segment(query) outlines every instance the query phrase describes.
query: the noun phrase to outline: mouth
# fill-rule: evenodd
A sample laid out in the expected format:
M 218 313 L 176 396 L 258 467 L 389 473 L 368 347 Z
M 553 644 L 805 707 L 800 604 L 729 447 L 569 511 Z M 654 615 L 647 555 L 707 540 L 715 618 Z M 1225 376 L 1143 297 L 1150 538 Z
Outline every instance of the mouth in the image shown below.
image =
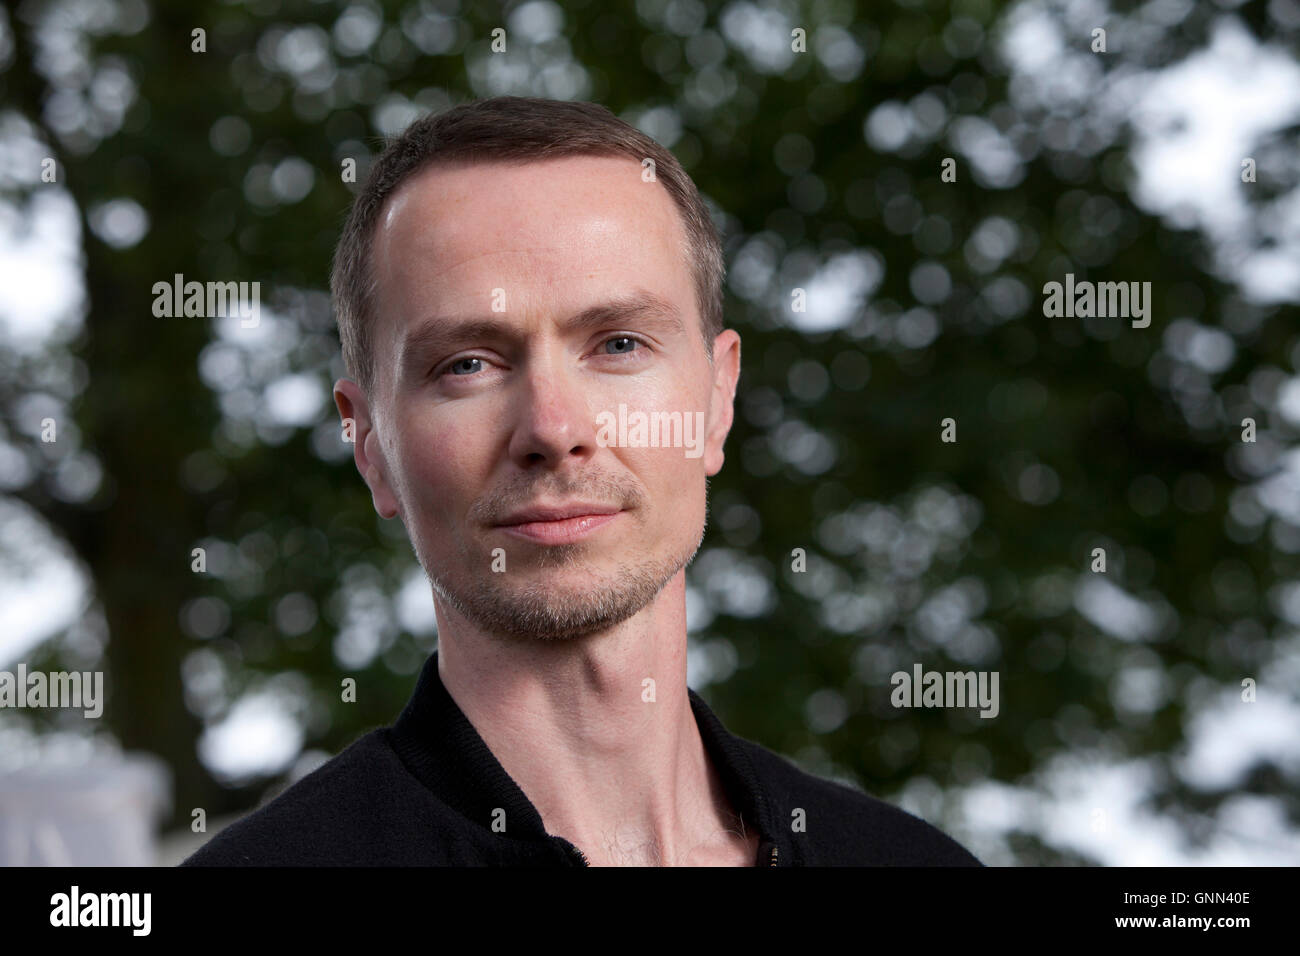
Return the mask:
M 555 508 L 537 508 L 519 512 L 510 516 L 496 527 L 510 535 L 541 544 L 553 545 L 574 543 L 615 522 L 623 512 L 619 509 L 600 505 L 574 505 Z

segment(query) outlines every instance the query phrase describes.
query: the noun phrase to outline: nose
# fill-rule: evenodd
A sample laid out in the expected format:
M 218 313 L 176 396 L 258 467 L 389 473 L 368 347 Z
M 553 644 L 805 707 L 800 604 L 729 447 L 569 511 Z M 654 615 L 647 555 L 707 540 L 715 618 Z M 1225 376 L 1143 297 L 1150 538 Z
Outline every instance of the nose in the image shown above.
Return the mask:
M 508 449 L 510 458 L 522 469 L 559 468 L 570 458 L 587 460 L 596 452 L 596 422 L 578 372 L 568 367 L 559 356 L 560 349 L 556 348 L 552 354 L 530 357 L 511 406 L 515 421 Z

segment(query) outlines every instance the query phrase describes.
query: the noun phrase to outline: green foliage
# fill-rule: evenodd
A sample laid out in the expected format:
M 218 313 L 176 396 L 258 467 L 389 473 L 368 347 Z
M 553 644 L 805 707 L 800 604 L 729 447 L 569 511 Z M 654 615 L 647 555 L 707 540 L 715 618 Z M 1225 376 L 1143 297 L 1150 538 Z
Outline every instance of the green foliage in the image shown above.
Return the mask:
M 1295 311 L 1251 304 L 1215 271 L 1203 236 L 1168 226 L 1133 202 L 1131 143 L 1120 137 L 1096 151 L 1052 149 L 1043 136 L 1049 123 L 1083 121 L 1016 106 L 995 47 L 1005 12 L 990 5 L 804 3 L 791 19 L 810 33 L 838 23 L 865 53 L 861 72 L 839 80 L 813 52 L 768 71 L 718 35 L 725 4 L 567 3 L 559 38 L 511 37 L 511 60 L 544 96 L 546 63 L 579 63 L 589 84 L 581 94 L 627 117 L 673 106 L 682 128 L 672 147 L 722 216 L 732 276 L 726 315 L 744 339 L 741 391 L 725 469 L 711 482 L 711 531 L 689 577 L 714 613 L 692 641 L 736 665 L 705 693 L 733 731 L 887 797 L 922 776 L 945 788 L 986 779 L 1031 785 L 1053 755 L 1090 750 L 1157 763 L 1156 805 L 1210 812 L 1230 793 L 1198 793 L 1173 771 L 1193 698 L 1259 675 L 1285 631 L 1266 595 L 1297 572 L 1295 531 L 1240 523 L 1229 505 L 1257 477 L 1237 454 L 1254 372 L 1295 366 Z M 212 778 L 196 757 L 197 735 L 245 691 L 288 671 L 302 676 L 308 746 L 332 752 L 396 715 L 434 638 L 406 632 L 384 611 L 381 648 L 353 668 L 337 653 L 351 588 L 392 596 L 416 566 L 399 523 L 378 520 L 326 401 L 315 422 L 298 428 L 265 421 L 265 386 L 291 372 L 329 383 L 342 372 L 326 291 L 330 256 L 354 189 L 338 173 L 347 157 L 364 166 L 381 145 L 381 119 L 496 92 L 487 45 L 499 12 L 479 5 L 386 2 L 376 42 L 349 55 L 337 42 L 342 3 L 156 3 L 143 30 L 89 35 L 89 64 L 119 64 L 137 88 L 120 126 L 102 135 L 51 128 L 50 96 L 79 82 L 36 69 L 37 24 L 72 5 L 37 3 L 15 27 L 15 57 L 0 77 L 5 105 L 22 112 L 59 160 L 83 218 L 88 315 L 72 350 L 89 372 L 72 405 L 82 445 L 97 457 L 106 477 L 91 500 L 69 503 L 52 492 L 51 467 L 15 493 L 45 515 L 87 566 L 112 637 L 105 650 L 114 700 L 105 721 L 125 746 L 160 752 L 177 772 L 176 822 L 200 805 L 215 814 L 252 805 L 264 781 L 231 790 Z M 264 349 L 239 350 L 204 320 L 152 316 L 152 285 L 173 276 L 262 282 L 276 335 Z M 884 276 L 842 329 L 800 332 L 789 299 L 832 256 L 870 249 Z M 954 710 L 894 710 L 887 676 L 918 661 L 928 669 L 1001 671 L 1003 704 L 995 721 Z M 1151 325 L 1042 316 L 1040 289 L 1068 272 L 1098 281 L 1149 280 L 1157 291 Z M 1214 413 L 1191 419 L 1164 333 L 1180 317 L 1231 331 L 1236 358 L 1204 388 Z M 1107 548 L 1107 582 L 1164 610 L 1149 640 L 1114 637 L 1080 613 L 1075 598 L 1096 547 Z M 984 121 L 1013 141 L 1020 176 L 1012 186 L 985 183 L 950 133 L 962 119 Z M 945 131 L 891 152 L 868 145 L 863 124 L 884 101 L 937 110 Z M 1200 4 L 1154 46 L 1101 59 L 1099 71 L 1173 64 L 1204 43 L 1210 15 Z M 119 196 L 135 200 L 151 217 L 144 240 L 119 251 L 92 236 L 88 209 Z M 726 603 L 727 563 L 705 559 L 725 547 L 775 590 L 767 614 Z M 5 360 L 5 408 L 35 386 L 59 348 L 39 361 Z M 1124 700 L 1123 675 L 1154 666 L 1166 684 L 1157 706 Z M 982 262 L 971 243 L 998 216 L 1015 240 L 1000 261 Z M 1018 832 L 1011 850 L 1023 862 L 1088 862 Z M 1260 772 L 1242 786 L 1279 799 L 1298 817 L 1295 780 Z M 919 263 L 939 265 L 952 290 L 938 302 L 917 301 Z M 221 691 L 186 701 L 183 668 L 221 674 Z M 771 267 L 737 292 L 735 259 L 767 251 Z M 310 191 L 290 202 L 275 175 L 290 183 L 296 158 L 315 171 Z M 1295 440 L 1294 424 L 1254 407 L 1276 448 Z M 203 598 L 220 632 L 196 638 L 183 625 Z M 205 361 L 230 370 L 224 392 L 201 375 Z M 190 549 L 208 546 L 211 574 L 191 573 Z M 361 688 L 357 704 L 340 703 L 340 681 L 352 676 Z M 1262 4 L 1245 4 L 1245 19 L 1266 35 Z M 791 549 L 807 549 L 809 571 L 790 572 Z M 207 53 L 190 52 L 193 28 L 207 29 Z M 940 442 L 941 421 L 955 418 L 958 441 Z M 956 157 L 957 183 L 941 181 L 944 158 Z M 282 622 L 312 617 L 303 633 L 286 633 Z M 332 43 L 313 67 L 314 36 Z

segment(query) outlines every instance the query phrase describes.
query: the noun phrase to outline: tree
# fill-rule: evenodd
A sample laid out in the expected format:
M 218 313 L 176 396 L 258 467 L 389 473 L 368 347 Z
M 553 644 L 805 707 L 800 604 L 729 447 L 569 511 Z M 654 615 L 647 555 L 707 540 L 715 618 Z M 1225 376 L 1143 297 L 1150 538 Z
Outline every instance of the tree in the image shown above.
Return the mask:
M 26 169 L 10 202 L 66 189 L 81 214 L 87 311 L 79 338 L 34 357 L 7 356 L 2 388 L 8 433 L 40 467 L 12 494 L 37 510 L 87 567 L 108 633 L 109 729 L 125 746 L 158 752 L 177 772 L 176 820 L 250 807 L 266 780 L 218 781 L 197 757 L 196 738 L 257 689 L 292 700 L 309 745 L 331 752 L 396 714 L 433 639 L 396 619 L 391 599 L 416 568 L 400 525 L 376 518 L 326 396 L 341 367 L 326 290 L 329 261 L 347 205 L 380 141 L 417 113 L 479 95 L 514 92 L 598 100 L 671 146 L 715 206 L 729 250 L 728 322 L 743 333 L 745 363 L 728 467 L 712 482 L 710 536 L 689 575 L 708 612 L 691 639 L 712 677 L 709 699 L 734 731 L 884 796 L 988 780 L 1031 784 L 1053 756 L 1089 750 L 1155 761 L 1154 803 L 1200 834 L 1196 819 L 1240 791 L 1268 795 L 1300 818 L 1292 772 L 1274 762 L 1216 790 L 1192 787 L 1173 760 L 1198 701 L 1261 673 L 1298 622 L 1266 599 L 1296 573 L 1297 522 L 1262 506 L 1259 486 L 1300 426 L 1276 402 L 1297 345 L 1293 311 L 1249 298 L 1202 231 L 1178 227 L 1134 201 L 1133 130 L 1109 122 L 1095 99 L 1138 71 L 1170 68 L 1205 46 L 1220 12 L 1195 7 L 1176 25 L 1115 13 L 1107 52 L 1094 52 L 1093 29 L 1065 7 L 901 4 L 850 15 L 835 8 L 706 4 L 520 5 L 503 20 L 479 7 L 445 18 L 433 4 L 287 2 L 274 6 L 207 3 L 29 4 L 13 24 L 2 93 L 62 174 L 53 185 Z M 894 708 L 889 677 L 914 666 L 1000 672 L 1001 713 Z M 261 323 L 154 315 L 154 286 L 179 274 L 190 280 L 261 282 Z M 1150 324 L 1043 313 L 1044 286 L 1069 274 L 1081 281 L 1151 283 Z M 1034 96 L 998 47 L 1029 16 L 1063 36 L 1079 83 L 1054 103 L 1049 79 Z M 1295 127 L 1239 150 L 1259 162 L 1258 204 L 1295 194 Z M 40 449 L 22 400 L 40 392 L 61 409 L 58 452 Z M 79 498 L 59 482 L 59 467 L 78 454 L 103 470 L 99 486 Z M 1022 862 L 1075 859 L 1029 830 L 1009 838 Z M 1234 16 L 1259 38 L 1296 32 L 1248 2 Z M 1241 419 L 1253 413 L 1261 432 L 1254 446 L 1241 442 Z M 286 381 L 308 411 L 284 411 Z M 346 677 L 360 686 L 355 704 L 340 700 Z

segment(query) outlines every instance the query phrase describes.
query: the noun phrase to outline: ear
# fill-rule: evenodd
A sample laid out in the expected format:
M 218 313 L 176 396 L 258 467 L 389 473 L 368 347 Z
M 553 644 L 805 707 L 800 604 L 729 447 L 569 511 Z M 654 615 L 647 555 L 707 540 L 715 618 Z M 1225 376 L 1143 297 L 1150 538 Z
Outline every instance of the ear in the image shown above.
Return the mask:
M 723 447 L 734 419 L 734 402 L 740 370 L 740 337 L 734 330 L 726 329 L 716 337 L 713 349 L 713 380 L 710 401 L 710 421 L 704 456 L 706 475 L 713 476 L 721 470 L 725 458 Z
M 371 490 L 374 507 L 381 518 L 392 518 L 400 512 L 400 502 L 388 480 L 389 471 L 366 396 L 355 382 L 345 378 L 335 382 L 334 396 L 346 435 L 350 430 L 354 446 L 354 459 L 358 470 Z

